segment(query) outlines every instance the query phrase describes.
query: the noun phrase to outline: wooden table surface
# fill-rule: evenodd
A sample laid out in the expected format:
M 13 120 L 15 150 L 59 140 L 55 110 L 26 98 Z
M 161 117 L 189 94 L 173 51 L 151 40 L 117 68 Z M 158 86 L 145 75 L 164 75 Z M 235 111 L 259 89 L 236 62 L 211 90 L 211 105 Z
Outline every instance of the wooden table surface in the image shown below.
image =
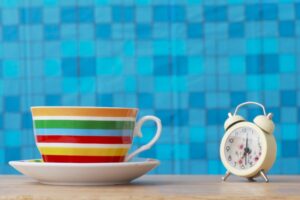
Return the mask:
M 228 182 L 221 182 L 221 176 L 170 176 L 172 175 L 156 176 L 145 176 L 128 185 L 110 186 L 57 186 L 43 185 L 36 182 L 32 179 L 21 176 L 0 176 L 0 199 L 16 199 L 20 200 L 25 199 L 54 200 L 63 199 L 82 199 L 86 200 L 99 199 L 105 199 L 109 200 L 118 199 L 135 199 L 139 200 L 158 199 L 170 199 L 174 200 L 179 199 L 206 199 L 211 200 L 215 199 L 220 200 L 220 199 L 241 200 L 245 199 L 250 200 L 261 199 L 266 200 L 271 199 L 273 200 L 300 199 L 300 176 L 270 176 L 270 183 L 265 183 L 260 180 L 257 182 L 248 182 L 243 179 L 230 177 Z

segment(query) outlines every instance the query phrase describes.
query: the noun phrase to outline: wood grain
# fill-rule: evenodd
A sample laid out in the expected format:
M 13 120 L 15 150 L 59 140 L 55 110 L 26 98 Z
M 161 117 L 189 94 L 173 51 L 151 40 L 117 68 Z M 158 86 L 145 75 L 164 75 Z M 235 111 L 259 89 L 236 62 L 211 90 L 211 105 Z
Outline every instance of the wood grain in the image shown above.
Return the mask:
M 32 179 L 21 176 L 0 176 L 0 199 L 8 199 L 29 200 L 33 199 L 46 200 L 70 199 L 95 200 L 101 199 L 108 200 L 118 199 L 143 200 L 157 199 L 161 200 L 166 199 L 179 200 L 177 199 L 192 200 L 196 199 L 211 200 L 215 199 L 218 200 L 254 200 L 258 199 L 269 200 L 275 200 L 300 199 L 300 176 L 269 176 L 271 183 L 264 183 L 261 179 L 256 182 L 248 182 L 243 179 L 230 177 L 228 182 L 221 182 L 221 176 L 172 176 L 165 175 L 163 176 L 145 176 L 128 185 L 110 186 L 91 186 L 87 187 L 77 186 L 57 186 L 43 185 L 36 182 Z

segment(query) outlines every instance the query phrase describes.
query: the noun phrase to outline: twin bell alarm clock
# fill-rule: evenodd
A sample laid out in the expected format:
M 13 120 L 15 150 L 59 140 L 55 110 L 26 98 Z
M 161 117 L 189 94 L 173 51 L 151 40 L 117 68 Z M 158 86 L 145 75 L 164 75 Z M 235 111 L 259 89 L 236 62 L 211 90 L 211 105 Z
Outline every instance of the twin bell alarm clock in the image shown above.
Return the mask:
M 255 177 L 262 176 L 267 183 L 269 180 L 266 174 L 272 166 L 275 160 L 277 147 L 276 146 L 276 142 L 273 134 L 275 126 L 272 120 L 272 113 L 267 114 L 263 105 L 255 102 L 245 102 L 237 106 L 233 114 L 229 113 L 224 125 L 225 133 L 221 142 L 220 151 L 221 161 L 227 170 L 226 175 L 222 178 L 224 182 L 231 174 L 238 176 L 247 178 L 249 181 L 253 181 Z M 256 116 L 252 122 L 248 122 L 241 116 L 236 114 L 241 107 L 250 104 L 260 106 L 264 114 Z

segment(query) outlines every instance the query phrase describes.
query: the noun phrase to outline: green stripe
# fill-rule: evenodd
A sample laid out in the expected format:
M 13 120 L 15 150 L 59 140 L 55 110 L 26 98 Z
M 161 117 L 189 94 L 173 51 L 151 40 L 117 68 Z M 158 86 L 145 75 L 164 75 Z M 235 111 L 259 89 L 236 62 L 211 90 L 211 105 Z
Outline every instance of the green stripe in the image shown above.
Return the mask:
M 36 128 L 60 128 L 81 129 L 129 129 L 133 129 L 135 125 L 135 121 L 97 121 L 77 120 L 34 120 L 35 129 Z

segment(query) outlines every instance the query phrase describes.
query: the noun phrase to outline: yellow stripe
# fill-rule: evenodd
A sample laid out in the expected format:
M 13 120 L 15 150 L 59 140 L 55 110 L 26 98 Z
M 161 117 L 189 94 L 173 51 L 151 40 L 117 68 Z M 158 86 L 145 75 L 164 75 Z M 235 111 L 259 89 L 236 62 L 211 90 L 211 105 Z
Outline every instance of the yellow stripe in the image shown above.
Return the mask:
M 86 156 L 124 156 L 127 154 L 128 150 L 128 148 L 77 148 L 59 147 L 39 147 L 39 149 L 42 155 L 67 155 Z
M 34 117 L 41 116 L 84 116 L 93 117 L 91 116 L 98 117 L 131 117 L 135 118 L 138 110 L 134 108 L 106 108 L 96 107 L 92 108 L 78 107 L 32 107 L 31 111 Z

